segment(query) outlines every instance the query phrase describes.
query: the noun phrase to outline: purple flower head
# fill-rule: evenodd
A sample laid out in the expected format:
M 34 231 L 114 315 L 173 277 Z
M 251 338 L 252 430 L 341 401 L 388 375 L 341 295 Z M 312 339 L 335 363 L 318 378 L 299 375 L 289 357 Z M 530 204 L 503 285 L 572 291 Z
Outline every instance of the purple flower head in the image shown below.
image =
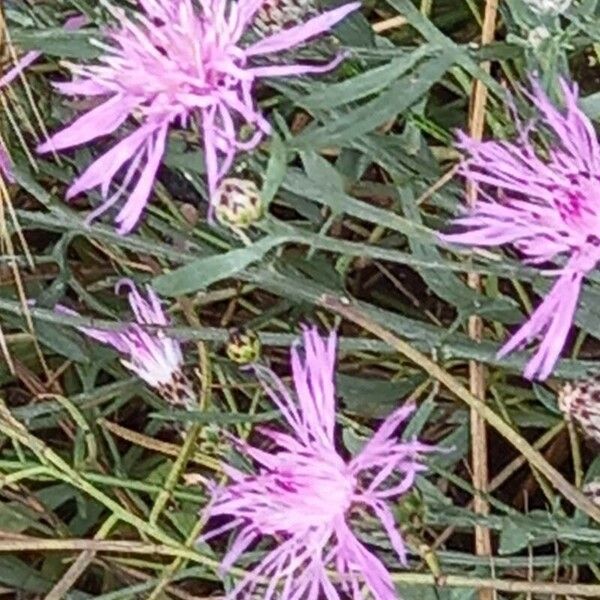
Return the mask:
M 532 100 L 540 111 L 540 121 L 553 135 L 552 145 L 546 153 L 534 148 L 529 136 L 529 127 L 520 126 L 520 137 L 516 142 L 479 141 L 460 135 L 460 146 L 469 156 L 461 166 L 462 174 L 472 182 L 483 185 L 478 203 L 473 210 L 454 221 L 465 231 L 441 236 L 445 241 L 472 246 L 490 246 L 512 244 L 522 255 L 526 263 L 541 266 L 549 263 L 553 268 L 541 272 L 557 276 L 552 288 L 529 318 L 500 350 L 499 356 L 503 356 L 539 337 L 540 345 L 524 370 L 525 377 L 543 379 L 549 376 L 563 348 L 573 320 L 583 280 L 600 259 L 600 203 L 597 198 L 600 181 L 600 149 L 592 124 L 577 105 L 578 94 L 576 85 L 561 81 L 566 109 L 560 110 L 554 106 L 538 84 L 533 84 Z
M 147 298 L 143 298 L 131 280 L 123 280 L 116 285 L 116 292 L 124 285 L 129 287 L 128 300 L 136 319 L 136 323 L 130 323 L 120 331 L 108 331 L 90 327 L 79 327 L 81 331 L 91 338 L 113 347 L 125 358 L 120 359 L 124 366 L 136 374 L 149 385 L 157 390 L 170 402 L 176 404 L 188 404 L 192 401 L 193 395 L 188 381 L 182 372 L 183 358 L 179 342 L 166 336 L 162 331 L 147 332 L 145 326 L 149 325 L 168 326 L 169 322 L 161 306 L 159 298 L 151 288 L 147 286 Z M 61 306 L 62 312 L 72 312 Z
M 363 598 L 361 588 L 365 582 L 377 600 L 396 600 L 397 596 L 388 569 L 352 532 L 349 517 L 354 509 L 368 510 L 379 520 L 399 561 L 406 564 L 406 550 L 387 501 L 408 492 L 418 473 L 425 470 L 420 456 L 436 449 L 416 441 L 400 442 L 393 433 L 412 411 L 412 407 L 402 407 L 391 414 L 357 455 L 347 462 L 335 448 L 335 393 L 334 380 L 336 336 L 333 332 L 324 340 L 315 329 L 305 329 L 303 350 L 292 348 L 291 362 L 297 402 L 279 379 L 265 367 L 257 367 L 256 371 L 268 394 L 287 422 L 292 433 L 262 428 L 261 432 L 275 448 L 271 453 L 238 441 L 239 448 L 259 467 L 256 475 L 248 475 L 231 466 L 223 467 L 232 483 L 217 489 L 207 511 L 209 517 L 227 515 L 234 518 L 227 524 L 205 534 L 200 540 L 205 541 L 231 529 L 237 529 L 237 534 L 222 563 L 222 571 L 227 571 L 247 548 L 265 535 L 278 539 L 278 545 L 256 564 L 228 595 L 228 599 L 251 598 L 258 585 L 262 590 L 261 598 L 268 600 L 274 598 L 315 600 L 322 598 L 339 600 L 341 591 L 356 600 Z M 330 579 L 328 569 L 336 571 L 336 587 Z
M 127 233 L 136 225 L 147 202 L 164 153 L 168 129 L 173 125 L 188 127 L 195 120 L 202 133 L 209 192 L 211 200 L 220 180 L 230 169 L 237 152 L 254 148 L 271 129 L 252 96 L 254 83 L 257 79 L 328 71 L 340 63 L 341 55 L 325 65 L 254 65 L 253 59 L 296 47 L 312 37 L 326 31 L 359 6 L 357 1 L 315 17 L 300 25 L 251 43 L 242 39 L 265 0 L 199 0 L 200 11 L 191 0 L 137 0 L 141 11 L 133 18 L 117 7 L 111 8 L 120 26 L 105 33 L 109 44 L 102 46 L 106 54 L 94 65 L 70 65 L 74 80 L 55 85 L 63 94 L 99 97 L 97 106 L 54 135 L 38 148 L 39 152 L 55 151 L 85 143 L 113 132 L 133 116 L 138 127 L 92 163 L 71 185 L 67 193 L 67 199 L 100 185 L 103 202 L 88 218 L 93 219 L 126 197 L 116 219 L 120 233 Z M 244 123 L 254 131 L 248 139 L 242 139 L 238 133 Z M 117 174 L 121 175 L 118 185 L 111 186 Z

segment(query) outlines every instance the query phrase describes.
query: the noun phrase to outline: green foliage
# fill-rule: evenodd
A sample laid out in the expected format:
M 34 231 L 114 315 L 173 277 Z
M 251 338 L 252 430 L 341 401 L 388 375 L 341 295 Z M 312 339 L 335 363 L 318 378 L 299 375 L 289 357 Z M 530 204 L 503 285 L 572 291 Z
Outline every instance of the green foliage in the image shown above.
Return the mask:
M 57 96 L 50 83 L 65 77 L 59 60 L 88 61 L 99 55 L 100 32 L 108 18 L 100 4 L 89 0 L 8 2 L 4 14 L 15 53 L 38 50 L 45 54 L 6 90 L 1 131 L 15 161 L 16 184 L 8 186 L 14 215 L 3 207 L 0 303 L 0 398 L 0 586 L 26 597 L 42 597 L 66 582 L 71 568 L 81 563 L 84 569 L 66 586 L 63 597 L 100 599 L 202 597 L 223 592 L 217 553 L 194 544 L 203 524 L 198 516 L 208 500 L 207 480 L 221 481 L 220 460 L 238 461 L 227 433 L 243 437 L 255 435 L 257 423 L 277 427 L 281 417 L 253 377 L 226 356 L 230 327 L 250 328 L 258 333 L 263 361 L 288 377 L 287 355 L 304 322 L 341 329 L 338 382 L 340 441 L 351 455 L 372 434 L 381 419 L 413 394 L 418 407 L 405 433 L 446 447 L 417 484 L 417 492 L 394 507 L 411 556 L 405 570 L 378 537 L 373 544 L 391 571 L 403 599 L 470 600 L 491 581 L 503 598 L 550 598 L 555 583 L 573 584 L 555 597 L 592 597 L 599 578 L 599 526 L 524 460 L 517 444 L 539 440 L 544 457 L 578 487 L 598 472 L 592 468 L 596 449 L 563 421 L 555 398 L 562 382 L 599 373 L 600 307 L 597 274 L 587 282 L 577 315 L 573 343 L 548 384 L 534 386 L 519 377 L 529 353 L 495 356 L 510 331 L 548 288 L 548 281 L 505 249 L 474 253 L 448 248 L 436 236 L 465 203 L 464 183 L 450 172 L 461 157 L 453 146 L 454 129 L 467 127 L 474 81 L 487 85 L 486 135 L 508 138 L 515 132 L 506 97 L 508 88 L 525 120 L 532 115 L 520 87 L 534 70 L 546 84 L 568 74 L 582 83 L 584 109 L 593 118 L 600 118 L 600 95 L 592 69 L 600 62 L 597 1 L 576 0 L 563 16 L 540 16 L 523 0 L 502 2 L 494 44 L 479 46 L 483 2 L 446 0 L 371 0 L 336 31 L 349 58 L 337 72 L 320 77 L 282 79 L 260 88 L 259 98 L 274 128 L 273 136 L 234 167 L 259 183 L 268 216 L 243 233 L 207 223 L 203 159 L 196 131 L 174 131 L 152 201 L 139 228 L 127 237 L 117 234 L 110 219 L 87 224 L 85 215 L 99 200 L 93 193 L 71 206 L 64 201 L 65 186 L 104 142 L 55 157 L 27 154 L 41 137 L 79 113 L 81 101 Z M 125 303 L 113 294 L 114 283 L 124 276 L 153 286 L 170 309 L 173 325 L 165 331 L 183 341 L 188 373 L 198 389 L 198 406 L 190 411 L 176 410 L 126 371 L 114 352 L 82 338 L 77 325 L 118 329 L 132 317 Z M 406 341 L 467 387 L 470 360 L 485 365 L 487 405 L 514 430 L 511 441 L 489 431 L 490 514 L 479 514 L 473 508 L 468 411 L 457 396 L 438 384 L 430 373 L 357 324 L 345 321 L 322 306 L 324 295 L 346 298 L 367 321 Z M 482 526 L 491 532 L 493 558 L 473 552 L 474 531 Z M 75 12 L 87 13 L 91 24 L 79 32 L 65 32 L 60 24 Z M 484 321 L 482 341 L 469 337 L 468 320 L 476 314 Z M 371 516 L 353 517 L 366 540 L 374 533 Z M 399 16 L 407 21 L 376 34 L 377 25 Z M 467 284 L 467 273 L 480 274 L 485 285 L 475 290 Z M 55 311 L 58 302 L 76 308 L 83 317 Z M 124 541 L 131 546 L 115 550 L 100 544 Z M 46 543 L 36 548 L 23 535 Z

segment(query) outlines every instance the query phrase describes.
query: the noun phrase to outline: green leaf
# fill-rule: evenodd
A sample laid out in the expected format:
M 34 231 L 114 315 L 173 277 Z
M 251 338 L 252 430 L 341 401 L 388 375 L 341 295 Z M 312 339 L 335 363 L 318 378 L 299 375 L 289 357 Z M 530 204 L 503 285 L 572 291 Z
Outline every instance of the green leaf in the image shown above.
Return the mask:
M 352 413 L 369 418 L 384 418 L 393 410 L 399 406 L 403 398 L 417 387 L 424 379 L 425 375 L 418 375 L 402 379 L 398 381 L 391 381 L 375 378 L 368 378 L 339 374 L 337 378 L 337 386 L 338 392 L 344 400 L 345 408 Z
M 152 285 L 158 293 L 171 297 L 194 292 L 203 289 L 214 283 L 237 274 L 251 264 L 262 259 L 267 252 L 284 242 L 285 238 L 274 236 L 268 236 L 247 247 L 235 249 L 220 255 L 199 258 L 171 272 L 159 276 L 152 280 Z
M 20 559 L 15 556 L 8 555 L 0 556 L 0 585 L 8 586 L 15 591 L 19 591 L 34 594 L 41 594 L 49 591 L 52 585 L 52 581 L 44 577 L 36 570 Z
M 34 31 L 28 30 L 17 30 L 12 33 L 14 43 L 25 50 L 35 50 L 47 55 L 65 58 L 70 57 L 80 59 L 94 59 L 102 54 L 101 49 L 91 44 L 90 40 L 94 38 L 93 32 L 84 30 L 68 31 L 61 27 L 59 28 L 46 28 Z
M 523 527 L 523 523 L 515 523 L 512 519 L 507 517 L 504 521 L 504 525 L 500 533 L 499 554 L 504 555 L 516 553 L 526 547 L 532 539 L 527 527 Z
M 343 113 L 339 113 L 333 118 L 329 118 L 327 124 L 321 127 L 310 129 L 299 135 L 290 142 L 293 147 L 302 150 L 314 149 L 334 145 L 340 145 L 360 137 L 371 132 L 384 123 L 402 113 L 419 100 L 429 89 L 436 82 L 444 75 L 453 64 L 456 58 L 456 52 L 446 52 L 423 62 L 416 71 L 402 77 L 377 97 L 359 107 Z
M 408 52 L 403 56 L 393 59 L 389 63 L 372 69 L 354 77 L 338 83 L 322 84 L 318 86 L 318 90 L 307 95 L 298 97 L 298 103 L 310 110 L 323 110 L 335 108 L 364 98 L 382 91 L 414 66 L 424 56 L 433 52 L 430 46 L 425 46 L 413 52 Z
M 255 415 L 244 414 L 224 413 L 213 411 L 194 411 L 172 410 L 167 412 L 155 412 L 150 415 L 154 419 L 167 421 L 180 422 L 190 422 L 206 424 L 231 425 L 247 423 L 259 423 L 271 421 L 281 415 L 278 410 L 265 411 Z

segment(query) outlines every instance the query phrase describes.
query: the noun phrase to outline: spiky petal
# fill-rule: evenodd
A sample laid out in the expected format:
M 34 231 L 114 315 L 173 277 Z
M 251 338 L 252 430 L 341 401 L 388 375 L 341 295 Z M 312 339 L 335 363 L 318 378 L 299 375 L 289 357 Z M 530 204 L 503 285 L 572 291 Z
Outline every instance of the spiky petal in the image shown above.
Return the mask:
M 574 318 L 583 280 L 600 259 L 600 204 L 597 191 L 600 183 L 600 149 L 592 123 L 577 105 L 577 86 L 561 82 L 565 103 L 564 111 L 555 107 L 537 83 L 533 85 L 532 100 L 540 113 L 540 123 L 552 134 L 552 145 L 546 156 L 536 149 L 529 137 L 529 127 L 521 127 L 520 137 L 516 142 L 496 141 L 479 141 L 460 135 L 460 147 L 469 157 L 461 164 L 461 172 L 466 179 L 481 186 L 480 200 L 472 211 L 458 218 L 454 223 L 464 231 L 440 237 L 447 242 L 483 247 L 510 244 L 521 253 L 525 262 L 541 267 L 546 264 L 556 268 L 542 270 L 543 274 L 557 276 L 554 285 L 534 312 L 498 353 L 503 356 L 541 337 L 540 345 L 524 370 L 525 377 L 543 379 L 548 377 L 560 355 Z
M 228 486 L 216 488 L 207 517 L 233 517 L 229 523 L 205 534 L 200 540 L 205 541 L 228 530 L 237 529 L 237 534 L 222 563 L 223 570 L 227 571 L 247 548 L 262 537 L 269 536 L 281 541 L 261 559 L 227 596 L 230 600 L 251 598 L 258 587 L 263 600 L 319 599 L 339 600 L 341 591 L 356 600 L 363 598 L 361 588 L 365 582 L 376 600 L 397 600 L 397 596 L 389 572 L 381 560 L 361 542 L 352 530 L 349 515 L 352 509 L 360 507 L 371 512 L 380 522 L 399 561 L 406 563 L 406 550 L 387 501 L 406 493 L 411 488 L 418 473 L 425 470 L 422 455 L 436 449 L 416 441 L 400 442 L 394 435 L 413 408 L 402 407 L 390 415 L 358 454 L 346 462 L 335 447 L 335 393 L 334 380 L 336 337 L 333 333 L 323 340 L 315 329 L 305 329 L 303 350 L 292 348 L 291 363 L 297 402 L 279 379 L 265 367 L 256 367 L 256 372 L 268 394 L 287 422 L 290 433 L 268 428 L 260 430 L 275 449 L 268 452 L 238 440 L 236 445 L 258 466 L 258 472 L 251 476 L 228 464 L 224 468 L 231 481 Z M 339 584 L 334 585 L 328 576 L 328 568 L 338 572 Z

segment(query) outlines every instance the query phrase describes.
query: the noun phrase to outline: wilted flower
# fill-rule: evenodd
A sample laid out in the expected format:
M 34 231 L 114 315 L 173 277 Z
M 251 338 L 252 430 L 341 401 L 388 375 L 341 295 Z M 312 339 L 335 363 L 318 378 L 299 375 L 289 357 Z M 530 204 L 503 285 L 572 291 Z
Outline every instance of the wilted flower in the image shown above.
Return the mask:
M 394 433 L 411 411 L 412 407 L 402 407 L 391 414 L 374 435 L 352 459 L 346 461 L 335 447 L 335 393 L 334 380 L 336 337 L 333 333 L 323 340 L 313 328 L 304 331 L 304 350 L 292 349 L 291 362 L 297 402 L 279 379 L 266 368 L 255 368 L 268 394 L 289 425 L 290 433 L 265 428 L 260 431 L 276 448 L 272 451 L 264 451 L 240 441 L 239 448 L 258 465 L 258 473 L 252 476 L 226 464 L 223 469 L 232 481 L 228 486 L 216 488 L 206 516 L 232 516 L 229 523 L 205 534 L 200 540 L 205 541 L 228 530 L 239 530 L 222 563 L 222 571 L 228 571 L 242 553 L 263 536 L 273 537 L 278 545 L 256 564 L 226 597 L 232 599 L 252 597 L 258 585 L 261 589 L 260 597 L 266 600 L 276 597 L 284 600 L 325 598 L 339 600 L 340 596 L 329 577 L 328 569 L 335 570 L 339 579 L 338 589 L 356 600 L 363 598 L 361 587 L 364 582 L 377 600 L 396 600 L 397 596 L 389 572 L 381 561 L 351 530 L 350 516 L 355 511 L 368 510 L 379 520 L 399 561 L 406 564 L 406 549 L 387 501 L 406 493 L 412 486 L 418 473 L 425 470 L 421 455 L 435 449 L 417 441 L 399 442 Z
M 102 46 L 105 53 L 97 65 L 69 65 L 74 77 L 72 82 L 55 84 L 63 94 L 99 97 L 100 103 L 39 147 L 38 152 L 64 149 L 85 143 L 113 132 L 133 116 L 138 123 L 138 127 L 90 165 L 71 185 L 67 193 L 67 199 L 100 185 L 103 202 L 88 218 L 93 219 L 126 197 L 125 203 L 116 217 L 120 233 L 127 233 L 136 225 L 147 202 L 164 153 L 168 130 L 172 125 L 189 126 L 191 121 L 197 121 L 202 134 L 209 193 L 212 201 L 219 182 L 228 172 L 238 151 L 253 149 L 271 129 L 253 98 L 253 85 L 256 79 L 323 72 L 333 68 L 341 61 L 341 55 L 325 65 L 259 65 L 251 62 L 256 58 L 293 48 L 330 28 L 360 5 L 356 1 L 318 16 L 305 23 L 251 43 L 242 40 L 263 0 L 241 0 L 234 2 L 219 0 L 200 0 L 201 12 L 196 9 L 191 0 L 137 0 L 142 12 L 130 17 L 120 8 L 111 8 L 120 26 L 105 33 L 110 45 Z M 254 132 L 246 139 L 241 139 L 237 133 L 247 124 Z M 118 173 L 123 173 L 120 183 L 111 194 L 111 185 Z
M 263 205 L 259 190 L 254 182 L 247 179 L 227 178 L 222 180 L 216 192 L 214 203 L 216 219 L 222 224 L 231 227 L 244 228 L 259 220 L 263 214 Z
M 78 328 L 89 337 L 111 346 L 125 357 L 120 360 L 124 366 L 135 373 L 149 385 L 154 388 L 168 401 L 173 404 L 189 406 L 193 403 L 193 395 L 190 384 L 182 371 L 183 359 L 179 342 L 166 336 L 161 330 L 148 332 L 146 326 L 167 327 L 169 322 L 161 306 L 159 298 L 151 288 L 147 287 L 147 298 L 143 298 L 131 280 L 123 280 L 117 286 L 116 291 L 124 285 L 129 287 L 128 300 L 137 322 L 128 324 L 120 331 L 108 331 L 90 327 Z M 62 312 L 71 312 L 62 308 Z
M 552 288 L 530 317 L 502 348 L 498 356 L 503 356 L 538 337 L 542 337 L 541 344 L 524 371 L 526 377 L 544 379 L 551 373 L 564 345 L 573 320 L 583 280 L 600 259 L 600 204 L 597 199 L 600 179 L 600 149 L 592 123 L 577 106 L 577 86 L 561 82 L 567 109 L 561 111 L 554 106 L 538 84 L 534 84 L 532 99 L 541 114 L 541 122 L 553 135 L 552 147 L 546 152 L 535 149 L 529 137 L 529 127 L 521 127 L 521 136 L 517 142 L 479 141 L 460 135 L 460 147 L 470 155 L 462 164 L 462 174 L 469 180 L 485 187 L 480 193 L 481 199 L 470 213 L 458 218 L 455 222 L 465 231 L 441 237 L 446 241 L 473 246 L 491 246 L 511 244 L 523 255 L 525 262 L 539 266 L 549 264 L 555 267 L 541 272 L 558 276 Z
M 590 379 L 572 383 L 567 383 L 560 391 L 558 397 L 558 404 L 565 417 L 578 425 L 586 436 L 600 443 L 600 380 L 596 379 Z

